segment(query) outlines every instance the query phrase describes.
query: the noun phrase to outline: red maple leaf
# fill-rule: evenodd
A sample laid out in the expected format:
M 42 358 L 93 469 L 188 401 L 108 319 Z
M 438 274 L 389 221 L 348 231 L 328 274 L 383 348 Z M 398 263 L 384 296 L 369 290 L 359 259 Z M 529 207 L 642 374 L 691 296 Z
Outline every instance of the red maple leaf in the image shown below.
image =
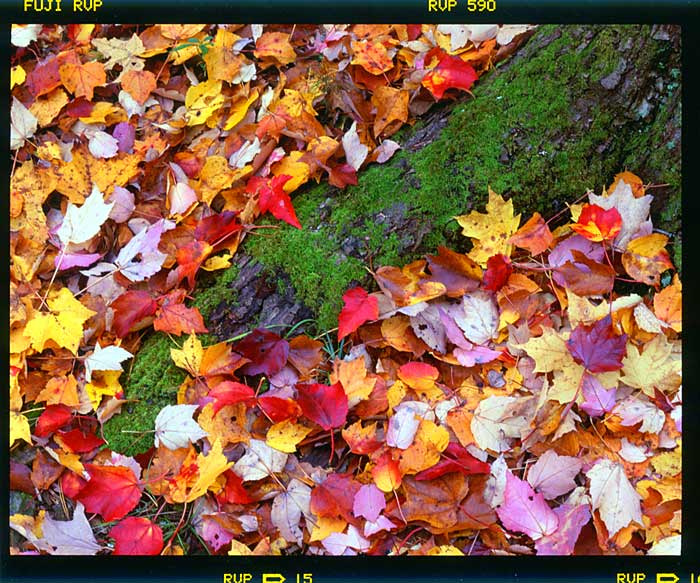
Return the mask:
M 497 254 L 489 258 L 487 262 L 487 268 L 483 275 L 483 288 L 496 292 L 501 289 L 508 280 L 513 271 L 513 267 L 510 258 L 503 254 Z
M 348 411 L 348 399 L 342 386 L 339 382 L 329 386 L 317 383 L 312 384 L 298 384 L 296 388 L 298 392 L 298 402 L 304 415 L 327 431 L 345 424 Z
M 84 453 L 89 452 L 105 443 L 105 440 L 92 433 L 85 433 L 77 428 L 70 431 L 57 431 L 55 438 L 67 450 L 74 453 Z
M 298 384 L 296 388 L 298 393 L 298 402 L 305 416 L 316 423 L 324 429 L 330 431 L 331 441 L 331 449 L 329 461 L 333 459 L 334 449 L 334 435 L 333 428 L 339 427 L 345 424 L 348 411 L 348 400 L 342 385 L 338 382 L 330 386 L 317 383 L 311 384 Z
M 248 182 L 246 188 L 246 192 L 259 194 L 259 208 L 262 213 L 269 212 L 278 219 L 282 220 L 295 227 L 301 230 L 301 225 L 298 220 L 289 195 L 284 191 L 283 187 L 292 177 L 288 175 L 282 174 L 271 179 L 267 179 L 257 176 L 252 177 Z
M 222 504 L 228 503 L 231 504 L 247 504 L 254 501 L 250 496 L 244 486 L 241 478 L 230 469 L 223 474 L 226 480 L 224 487 L 220 492 L 215 495 L 218 502 Z
M 194 232 L 195 238 L 206 242 L 214 246 L 220 243 L 233 234 L 242 231 L 243 227 L 238 216 L 240 212 L 234 211 L 224 211 L 219 214 L 211 215 L 200 220 Z
M 343 296 L 344 306 L 341 311 L 339 317 L 338 338 L 341 339 L 355 331 L 361 325 L 365 322 L 378 319 L 379 315 L 377 298 L 368 294 L 363 288 L 358 286 L 346 292 Z
M 574 231 L 591 241 L 600 242 L 613 239 L 619 234 L 622 224 L 622 219 L 620 214 L 616 208 L 604 209 L 596 204 L 586 204 L 581 211 L 578 221 L 570 226 Z
M 240 368 L 243 374 L 252 375 L 263 374 L 269 377 L 278 373 L 286 363 L 289 352 L 289 343 L 273 332 L 263 329 L 255 329 L 246 337 L 234 344 L 233 349 L 251 361 Z
M 88 512 L 100 513 L 105 521 L 110 521 L 120 519 L 130 512 L 138 503 L 141 498 L 141 490 L 137 479 L 132 470 L 123 466 L 103 466 L 92 464 L 83 464 L 90 477 L 90 479 L 77 495 L 76 500 L 82 502 Z
M 489 464 L 481 461 L 474 457 L 463 447 L 456 443 L 449 443 L 443 454 L 444 458 L 439 461 L 435 466 L 416 474 L 416 480 L 430 480 L 452 472 L 460 472 L 466 475 L 479 474 L 488 474 L 491 468 Z
M 241 383 L 233 381 L 223 381 L 209 391 L 208 396 L 214 397 L 214 414 L 218 413 L 219 410 L 225 406 L 243 402 L 247 404 L 252 404 L 255 399 L 255 393 L 251 387 Z
M 310 509 L 315 514 L 322 517 L 342 518 L 348 522 L 354 522 L 354 517 L 352 510 L 355 496 L 362 485 L 355 481 L 350 474 L 330 474 L 325 481 L 313 489 L 311 495 Z
M 172 302 L 168 300 L 168 296 L 173 295 L 169 293 L 165 300 L 162 304 L 153 323 L 154 329 L 179 336 L 183 333 L 189 334 L 196 333 L 204 333 L 208 332 L 199 309 L 195 307 L 187 307 L 180 301 Z
M 58 429 L 71 421 L 72 417 L 72 412 L 71 408 L 63 404 L 47 406 L 38 419 L 34 434 L 38 437 L 46 437 Z
M 147 518 L 143 517 L 135 517 L 131 516 L 123 520 L 113 527 L 109 532 L 109 536 L 115 540 L 114 555 L 159 555 L 163 547 L 163 535 L 160 527 Z
M 146 318 L 154 315 L 158 308 L 157 302 L 152 298 L 150 293 L 142 290 L 129 290 L 114 300 L 110 305 L 114 312 L 114 318 L 112 324 L 112 331 L 122 338 L 126 336 L 134 326 Z
M 270 418 L 275 424 L 288 419 L 296 419 L 302 414 L 302 410 L 297 402 L 291 399 L 283 398 L 264 395 L 259 397 L 257 403 L 266 416 Z
M 477 73 L 472 66 L 456 56 L 451 56 L 444 53 L 437 66 L 432 69 L 423 79 L 422 83 L 433 95 L 437 99 L 441 99 L 446 90 L 454 88 L 465 90 L 469 90 L 478 77 Z
M 575 361 L 584 366 L 589 371 L 594 373 L 612 371 L 622 368 L 622 360 L 626 352 L 627 334 L 617 335 L 613 329 L 611 317 L 608 315 L 589 326 L 580 324 L 573 330 L 567 342 L 567 346 Z

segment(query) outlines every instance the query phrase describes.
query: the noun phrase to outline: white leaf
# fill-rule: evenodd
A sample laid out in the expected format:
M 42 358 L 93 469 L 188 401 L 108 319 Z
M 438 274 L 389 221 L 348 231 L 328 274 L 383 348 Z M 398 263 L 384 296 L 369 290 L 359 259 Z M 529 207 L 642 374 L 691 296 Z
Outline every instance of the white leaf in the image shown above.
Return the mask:
M 38 119 L 14 96 L 11 111 L 10 144 L 12 150 L 20 148 L 26 139 L 32 137 L 38 126 Z
M 438 31 L 446 35 L 450 36 L 450 52 L 453 53 L 466 45 L 469 40 L 470 32 L 470 27 L 467 25 L 446 25 L 442 24 L 437 27 Z
M 643 525 L 640 501 L 641 497 L 629 481 L 621 464 L 615 463 L 608 459 L 601 459 L 585 474 L 590 480 L 590 489 L 592 508 L 600 511 L 600 515 L 606 526 L 610 537 L 612 537 L 623 528 L 634 522 Z
M 446 336 L 445 327 L 440 317 L 441 303 L 430 304 L 418 314 L 410 318 L 411 326 L 416 335 L 422 340 L 431 348 L 441 354 L 447 353 L 446 344 Z
M 168 405 L 161 410 L 155 420 L 155 447 L 162 445 L 171 450 L 185 447 L 208 435 L 191 417 L 198 407 L 197 405 L 186 405 Z
M 44 25 L 40 24 L 35 24 L 23 25 L 13 24 L 11 30 L 11 42 L 14 46 L 21 47 L 27 47 L 31 42 L 36 40 L 39 33 Z
M 619 453 L 620 457 L 631 463 L 641 463 L 646 461 L 647 457 L 645 453 L 645 449 L 639 446 L 633 444 L 628 441 L 627 438 L 622 438 Z
M 197 200 L 197 196 L 193 188 L 185 182 L 177 182 L 170 188 L 168 200 L 169 204 L 170 216 L 174 215 L 183 214 L 187 212 Z
M 642 226 L 649 218 L 650 205 L 653 199 L 652 195 L 645 195 L 639 198 L 635 197 L 630 186 L 622 180 L 619 180 L 614 191 L 607 196 L 601 196 L 589 193 L 589 203 L 597 205 L 604 209 L 616 208 L 620 214 L 622 221 L 621 231 L 614 241 L 616 248 L 623 251 L 627 248 L 628 243 Z
M 252 162 L 255 157 L 261 150 L 260 140 L 256 137 L 253 142 L 247 142 L 229 157 L 228 163 L 233 168 L 241 169 L 250 162 Z
M 94 353 L 85 359 L 85 375 L 87 383 L 91 381 L 91 376 L 93 371 L 98 370 L 123 371 L 122 367 L 120 363 L 134 356 L 123 348 L 111 345 L 103 349 L 98 342 L 95 347 Z
M 397 150 L 402 147 L 395 141 L 389 139 L 385 139 L 381 144 L 375 151 L 377 155 L 376 161 L 380 164 L 382 164 L 389 160 Z
M 345 153 L 347 162 L 356 170 L 358 170 L 366 158 L 368 153 L 368 147 L 361 143 L 357 131 L 357 122 L 353 122 L 351 128 L 343 135 L 342 142 Z
M 278 495 L 273 501 L 271 513 L 271 521 L 279 530 L 282 537 L 289 542 L 301 545 L 303 541 L 303 536 L 299 524 L 302 514 L 307 516 L 310 515 L 310 508 L 311 488 L 295 478 L 290 481 L 286 491 Z
M 652 547 L 647 551 L 647 555 L 681 555 L 681 535 L 677 534 L 662 539 L 654 543 Z
M 654 433 L 658 434 L 663 428 L 665 421 L 665 414 L 644 396 L 630 397 L 617 404 L 611 413 L 619 416 L 622 420 L 621 425 L 628 427 L 636 424 L 642 422 L 638 432 L 645 433 Z
M 479 447 L 497 452 L 507 451 L 511 446 L 511 439 L 520 437 L 522 429 L 528 426 L 528 421 L 522 416 L 514 415 L 513 411 L 518 401 L 516 397 L 502 396 L 492 396 L 480 402 L 475 411 L 470 425 L 472 433 Z
M 453 314 L 456 324 L 464 331 L 465 337 L 475 344 L 479 345 L 483 344 L 495 336 L 498 330 L 499 316 L 498 308 L 493 295 L 484 290 L 478 290 L 463 296 L 462 312 L 455 310 Z
M 470 39 L 477 47 L 482 42 L 496 37 L 498 30 L 498 25 L 493 25 L 485 24 L 483 25 L 472 25 L 469 27 L 470 31 Z
M 434 421 L 434 415 L 427 403 L 412 401 L 405 401 L 395 408 L 395 413 L 390 419 L 386 437 L 387 445 L 401 449 L 406 449 L 412 444 L 419 426 L 421 418 L 426 418 L 430 416 Z
M 111 135 L 103 131 L 98 131 L 89 139 L 88 148 L 92 155 L 97 158 L 109 159 L 117 154 L 119 149 L 119 142 Z
M 484 499 L 493 509 L 504 503 L 508 466 L 502 453 L 491 465 L 490 475 L 488 477 L 484 491 Z
M 42 525 L 43 538 L 41 540 L 54 547 L 53 555 L 95 555 L 102 547 L 97 542 L 86 516 L 83 503 L 77 502 L 74 512 L 73 519 L 69 521 L 57 521 L 47 515 Z
M 582 464 L 579 459 L 569 456 L 561 456 L 552 450 L 548 450 L 529 469 L 527 479 L 531 486 L 544 495 L 546 499 L 551 500 L 572 490 L 576 485 L 574 479 L 581 470 Z
M 283 470 L 289 455 L 269 447 L 264 441 L 251 439 L 246 454 L 239 459 L 234 465 L 233 470 L 244 481 L 253 481 L 261 479 Z
M 64 220 L 57 232 L 57 236 L 64 245 L 71 243 L 79 244 L 87 241 L 99 233 L 101 226 L 108 218 L 114 203 L 105 204 L 103 195 L 94 184 L 91 194 L 79 208 L 69 202 Z
M 498 33 L 496 38 L 497 42 L 500 46 L 504 46 L 510 44 L 514 38 L 536 27 L 532 25 L 520 25 L 514 24 L 512 25 L 503 25 L 499 28 Z

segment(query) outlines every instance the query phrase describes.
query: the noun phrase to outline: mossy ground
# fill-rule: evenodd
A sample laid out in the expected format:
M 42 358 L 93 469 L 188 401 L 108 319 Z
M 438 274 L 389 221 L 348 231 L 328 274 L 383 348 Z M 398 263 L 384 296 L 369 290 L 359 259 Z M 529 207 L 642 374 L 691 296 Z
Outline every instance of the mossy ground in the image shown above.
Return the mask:
M 580 97 L 617 68 L 619 57 L 616 46 L 626 31 L 613 26 L 599 28 L 596 37 L 580 51 L 571 49 L 581 43 L 563 26 L 560 37 L 514 67 L 494 71 L 475 88 L 473 98 L 457 105 L 436 141 L 415 152 L 400 151 L 388 164 L 371 166 L 360 174 L 358 185 L 340 191 L 322 183 L 297 194 L 293 200 L 303 230 L 284 226 L 247 239 L 243 247 L 270 270 L 288 273 L 297 296 L 316 314 L 318 331 L 335 328 L 343 294 L 354 282 L 368 282 L 367 266 L 401 265 L 443 243 L 465 251 L 470 243 L 459 235 L 454 216 L 482 208 L 489 188 L 514 200 L 516 211 L 528 216 L 535 210 L 549 217 L 566 202 L 575 200 L 589 188 L 599 192 L 618 172 L 627 169 L 643 176 L 646 167 L 662 169 L 661 181 L 670 184 L 674 194 L 667 202 L 656 225 L 673 233 L 680 229 L 680 161 L 670 164 L 667 159 L 671 148 L 664 133 L 667 117 L 681 114 L 666 107 L 662 99 L 655 123 L 646 126 L 642 119 L 632 140 L 611 139 L 619 111 L 598 105 L 589 109 L 585 120 L 573 114 L 581 109 Z M 120 428 L 152 430 L 154 417 L 163 405 L 174 402 L 178 381 L 169 357 L 170 339 L 156 334 L 143 345 L 125 387 L 127 398 L 141 400 L 106 424 L 113 448 L 119 450 L 132 439 L 125 440 Z M 195 301 L 205 315 L 223 300 L 232 301 L 229 285 L 237 275 L 233 268 L 196 290 Z M 389 214 L 401 224 L 419 224 L 424 228 L 420 248 L 413 251 L 404 231 L 385 226 L 397 222 L 384 220 Z M 648 54 L 635 56 L 640 64 L 662 61 L 663 45 L 653 45 Z M 420 122 L 393 138 L 403 144 L 420 126 Z M 542 27 L 537 35 L 551 35 L 556 27 Z M 675 242 L 675 262 L 680 263 L 680 242 Z M 648 26 L 638 33 L 649 35 Z

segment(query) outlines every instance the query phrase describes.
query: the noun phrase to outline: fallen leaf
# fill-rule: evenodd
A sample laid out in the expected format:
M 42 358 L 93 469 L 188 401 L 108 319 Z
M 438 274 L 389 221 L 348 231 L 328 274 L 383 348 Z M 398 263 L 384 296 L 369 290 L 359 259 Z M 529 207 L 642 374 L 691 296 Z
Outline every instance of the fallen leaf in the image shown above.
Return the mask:
M 641 497 L 630 483 L 621 464 L 613 462 L 607 459 L 600 459 L 586 474 L 590 481 L 591 504 L 594 510 L 599 510 L 608 532 L 609 537 L 613 537 L 623 528 L 634 522 L 643 525 L 640 501 Z
M 516 477 L 509 469 L 506 473 L 506 485 L 503 503 L 495 510 L 507 530 L 525 533 L 535 541 L 555 532 L 559 523 L 557 515 L 547 504 L 542 494 L 536 493 L 527 482 Z
M 109 536 L 115 540 L 113 555 L 159 555 L 163 547 L 163 535 L 160 527 L 147 518 L 143 517 L 135 517 L 131 516 L 123 520 L 110 529 Z
M 184 405 L 168 405 L 161 409 L 155 420 L 155 447 L 162 445 L 172 450 L 185 447 L 209 435 L 192 419 L 193 413 L 198 409 L 198 405 Z

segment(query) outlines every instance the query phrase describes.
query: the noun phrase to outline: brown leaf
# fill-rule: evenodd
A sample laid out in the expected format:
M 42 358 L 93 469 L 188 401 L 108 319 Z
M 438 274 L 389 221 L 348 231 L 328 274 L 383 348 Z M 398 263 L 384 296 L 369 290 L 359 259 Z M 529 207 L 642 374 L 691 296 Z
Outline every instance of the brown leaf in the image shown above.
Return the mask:
M 457 523 L 459 506 L 469 491 L 469 485 L 464 475 L 460 473 L 450 473 L 433 480 L 425 481 L 419 481 L 412 477 L 404 477 L 403 485 L 406 496 L 406 501 L 402 506 L 403 514 L 408 521 L 419 520 L 425 522 L 438 529 L 449 529 Z

